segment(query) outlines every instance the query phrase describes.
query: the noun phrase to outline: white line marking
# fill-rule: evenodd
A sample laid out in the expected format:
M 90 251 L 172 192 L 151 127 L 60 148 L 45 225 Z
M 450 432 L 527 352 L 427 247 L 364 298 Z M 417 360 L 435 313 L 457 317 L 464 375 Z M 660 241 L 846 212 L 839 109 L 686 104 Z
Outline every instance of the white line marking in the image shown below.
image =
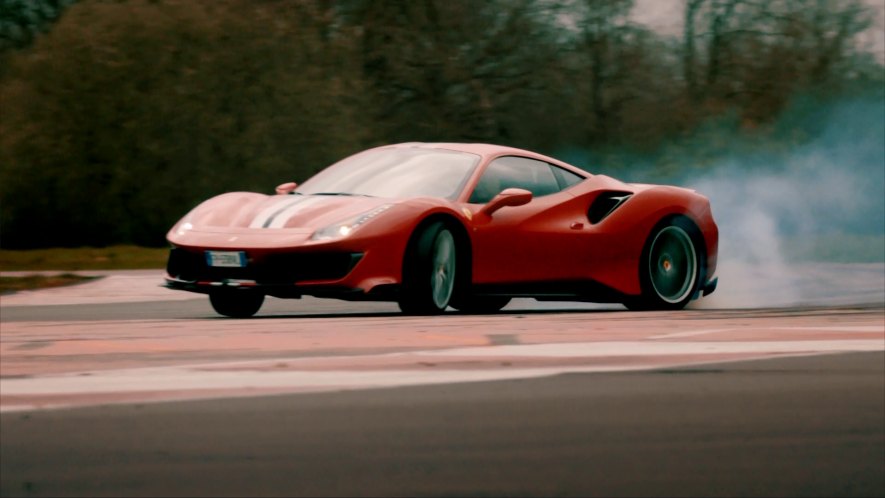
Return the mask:
M 449 349 L 414 353 L 421 356 L 481 356 L 498 357 L 502 356 L 523 357 L 595 357 L 620 356 L 677 355 L 739 353 L 787 353 L 810 352 L 873 351 L 885 350 L 885 338 L 881 339 L 847 340 L 781 341 L 740 342 L 736 341 L 706 342 L 651 342 L 637 341 L 512 345 Z
M 595 366 L 562 366 L 522 369 L 499 368 L 493 360 L 487 369 L 435 369 L 431 371 L 416 369 L 380 371 L 297 371 L 299 361 L 316 362 L 317 358 L 298 358 L 284 359 L 291 370 L 278 371 L 264 370 L 224 371 L 223 366 L 247 362 L 215 363 L 212 371 L 196 370 L 196 365 L 126 369 L 92 372 L 87 376 L 77 373 L 40 377 L 0 380 L 0 391 L 5 396 L 24 396 L 68 394 L 131 393 L 154 391 L 178 392 L 192 390 L 221 389 L 231 391 L 268 388 L 339 390 L 539 377 L 571 372 L 593 372 L 641 370 L 666 366 L 704 363 L 704 359 L 687 361 L 685 355 L 751 354 L 765 356 L 789 354 L 817 354 L 825 352 L 876 351 L 885 350 L 885 339 L 879 340 L 769 342 L 718 342 L 714 343 L 692 342 L 685 343 L 667 342 L 609 342 L 525 345 L 461 348 L 437 351 L 376 355 L 386 357 L 413 355 L 416 359 L 431 357 L 538 357 L 542 358 L 636 356 L 662 357 L 673 356 L 672 361 L 660 363 Z M 0 411 L 22 409 L 21 405 L 6 404 Z M 251 362 L 266 365 L 275 360 L 264 359 Z M 712 356 L 710 361 L 723 361 Z
M 770 327 L 769 330 L 798 330 L 821 331 L 848 332 L 880 332 L 885 333 L 885 326 L 819 326 L 815 327 L 803 326 L 782 326 L 778 327 Z
M 649 339 L 661 339 L 683 337 L 688 337 L 702 335 L 712 334 L 736 330 L 735 328 L 724 328 L 722 329 L 709 329 L 692 331 L 676 333 L 662 334 L 660 335 L 650 336 Z

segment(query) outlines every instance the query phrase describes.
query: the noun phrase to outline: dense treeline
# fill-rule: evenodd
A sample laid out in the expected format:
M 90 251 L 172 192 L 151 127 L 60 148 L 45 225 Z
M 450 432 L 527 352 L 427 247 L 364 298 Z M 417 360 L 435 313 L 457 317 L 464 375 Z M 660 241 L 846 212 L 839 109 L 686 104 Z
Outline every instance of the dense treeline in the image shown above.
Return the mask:
M 592 170 L 624 150 L 652 155 L 664 145 L 683 142 L 707 123 L 725 116 L 740 133 L 764 134 L 796 95 L 820 101 L 883 86 L 883 67 L 858 42 L 858 35 L 873 26 L 873 14 L 862 0 L 686 0 L 678 6 L 685 26 L 681 36 L 664 36 L 631 21 L 632 0 L 423 0 L 400 2 L 372 0 L 81 0 L 67 8 L 50 30 L 27 43 L 3 48 L 0 59 L 0 246 L 9 247 L 100 245 L 115 243 L 160 244 L 168 227 L 199 200 L 227 190 L 271 191 L 278 182 L 304 179 L 339 158 L 372 145 L 405 141 L 476 141 L 500 143 L 551 153 L 592 150 L 595 164 L 578 164 Z M 780 136 L 777 140 L 802 141 L 803 136 Z
M 15 48 L 21 48 L 29 46 L 39 34 L 44 32 L 51 26 L 52 22 L 58 18 L 67 6 L 75 2 L 75 0 L 0 0 L 0 51 Z

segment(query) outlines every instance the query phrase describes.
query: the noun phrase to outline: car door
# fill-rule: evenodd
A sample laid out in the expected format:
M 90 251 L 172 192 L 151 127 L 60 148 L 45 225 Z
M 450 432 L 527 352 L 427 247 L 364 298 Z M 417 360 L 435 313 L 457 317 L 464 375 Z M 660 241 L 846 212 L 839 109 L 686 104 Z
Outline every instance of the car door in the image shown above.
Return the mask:
M 586 218 L 582 205 L 567 191 L 568 187 L 584 180 L 581 176 L 545 162 L 520 156 L 505 156 L 493 160 L 485 169 L 468 201 L 476 210 L 506 188 L 523 188 L 533 193 L 532 201 L 522 206 L 506 207 L 494 212 L 490 218 L 476 217 L 473 229 L 473 284 L 508 284 L 550 282 L 576 279 L 575 265 L 580 259 L 573 247 Z

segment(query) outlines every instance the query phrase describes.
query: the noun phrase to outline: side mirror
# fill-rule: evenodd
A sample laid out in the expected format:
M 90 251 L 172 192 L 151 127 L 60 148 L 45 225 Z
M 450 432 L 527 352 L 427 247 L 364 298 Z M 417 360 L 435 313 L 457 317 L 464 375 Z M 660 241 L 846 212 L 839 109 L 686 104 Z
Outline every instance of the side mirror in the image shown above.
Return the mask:
M 293 182 L 287 182 L 289 183 L 284 183 L 277 186 L 275 190 L 277 195 L 285 195 L 291 193 L 297 187 L 297 183 Z
M 507 188 L 498 194 L 481 208 L 479 212 L 490 216 L 495 212 L 503 207 L 524 205 L 530 202 L 533 196 L 531 192 L 527 190 L 518 188 Z

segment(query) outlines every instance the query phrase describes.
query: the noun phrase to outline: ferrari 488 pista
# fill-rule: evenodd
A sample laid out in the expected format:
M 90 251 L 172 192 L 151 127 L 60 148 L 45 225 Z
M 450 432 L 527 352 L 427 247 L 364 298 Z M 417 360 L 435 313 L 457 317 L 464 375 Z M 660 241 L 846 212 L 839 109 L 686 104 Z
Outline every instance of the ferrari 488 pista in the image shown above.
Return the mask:
M 508 147 L 482 144 L 408 143 L 374 148 L 345 158 L 299 185 L 290 182 L 277 187 L 275 196 L 248 192 L 225 193 L 201 203 L 177 223 L 166 235 L 172 246 L 167 268 L 166 287 L 207 294 L 216 312 L 231 317 L 249 317 L 258 312 L 266 296 L 295 299 L 305 295 L 343 299 L 396 301 L 404 313 L 435 314 L 451 308 L 470 313 L 495 312 L 516 296 L 543 300 L 624 303 L 629 309 L 678 309 L 715 289 L 718 234 L 708 199 L 695 191 L 676 187 L 624 183 L 607 176 L 593 174 L 544 155 Z

